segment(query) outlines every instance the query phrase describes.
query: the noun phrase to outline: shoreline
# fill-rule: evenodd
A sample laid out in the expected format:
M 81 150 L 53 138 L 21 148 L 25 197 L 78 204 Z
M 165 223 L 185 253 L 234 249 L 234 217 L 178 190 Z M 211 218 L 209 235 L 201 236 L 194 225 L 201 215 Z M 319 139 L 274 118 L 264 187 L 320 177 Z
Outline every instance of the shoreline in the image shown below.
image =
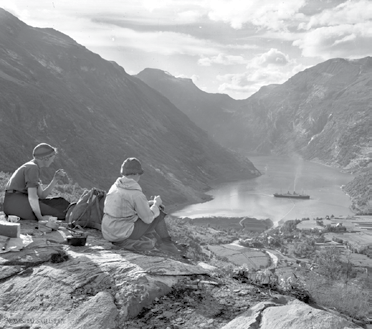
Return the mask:
M 194 202 L 190 201 L 174 205 L 166 206 L 165 205 L 165 209 L 166 213 L 177 218 L 178 216 L 171 215 L 174 213 L 181 210 L 186 207 L 194 204 L 205 203 L 210 201 L 213 200 L 213 197 L 206 194 L 205 197 L 209 196 L 209 198 L 205 200 L 203 200 L 199 202 Z
M 207 193 L 214 189 L 215 189 L 222 185 L 241 181 L 243 179 L 239 178 L 240 179 L 234 178 L 236 179 L 225 180 L 217 179 L 217 182 L 214 182 L 214 184 L 210 184 L 208 189 L 203 190 L 203 196 L 199 202 L 191 201 L 186 201 L 183 203 L 178 203 L 180 204 L 166 206 L 166 210 L 168 214 L 170 214 L 179 211 L 188 206 L 195 204 L 200 204 L 208 202 L 213 200 L 214 199 L 211 195 Z M 254 179 L 263 175 L 261 171 L 259 171 L 256 167 L 256 171 L 260 174 L 255 176 L 244 179 L 246 180 L 250 180 Z M 246 155 L 245 158 L 246 158 L 250 161 L 248 157 Z
M 214 200 L 213 196 L 206 193 L 212 190 L 217 188 L 222 185 L 236 182 L 238 180 L 233 180 L 225 182 L 220 182 L 211 186 L 208 190 L 204 191 L 206 199 L 199 202 L 195 202 L 191 201 L 167 207 L 167 213 L 172 216 L 180 218 L 189 218 L 186 216 L 180 217 L 173 214 L 189 206 L 199 204 L 203 204 L 210 201 Z M 323 162 L 317 158 L 309 160 L 301 158 L 305 161 L 312 163 L 318 164 L 326 167 L 338 170 L 343 173 L 349 173 L 343 170 L 339 167 Z M 350 202 L 352 202 L 352 198 L 345 190 L 343 185 L 339 186 L 339 187 L 348 198 Z M 271 218 L 267 218 L 278 225 L 284 223 L 283 218 L 278 221 L 275 221 Z M 357 215 L 356 210 L 352 209 L 350 204 L 349 210 L 353 216 Z M 227 218 L 237 218 L 233 215 L 231 216 L 227 215 L 223 215 Z M 216 216 L 205 216 L 203 217 L 196 217 L 199 218 L 212 218 Z M 241 216 L 242 219 L 247 217 L 254 218 L 256 217 L 250 217 L 253 215 Z M 252 156 L 266 156 L 268 155 L 258 155 Z M 250 155 L 247 155 L 248 160 Z M 262 172 L 260 176 L 264 174 L 262 174 Z M 356 175 L 352 175 L 353 177 Z M 295 218 L 291 218 L 294 220 Z

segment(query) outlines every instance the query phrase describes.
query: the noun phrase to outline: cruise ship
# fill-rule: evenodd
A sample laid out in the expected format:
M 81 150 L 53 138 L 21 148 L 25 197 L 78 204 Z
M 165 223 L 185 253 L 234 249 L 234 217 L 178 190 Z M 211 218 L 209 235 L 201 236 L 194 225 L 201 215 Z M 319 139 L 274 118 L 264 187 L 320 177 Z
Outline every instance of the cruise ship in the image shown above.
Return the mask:
M 289 191 L 286 193 L 273 193 L 274 197 L 282 198 L 286 198 L 303 199 L 310 199 L 310 195 L 296 193 L 295 191 L 292 193 L 290 193 Z

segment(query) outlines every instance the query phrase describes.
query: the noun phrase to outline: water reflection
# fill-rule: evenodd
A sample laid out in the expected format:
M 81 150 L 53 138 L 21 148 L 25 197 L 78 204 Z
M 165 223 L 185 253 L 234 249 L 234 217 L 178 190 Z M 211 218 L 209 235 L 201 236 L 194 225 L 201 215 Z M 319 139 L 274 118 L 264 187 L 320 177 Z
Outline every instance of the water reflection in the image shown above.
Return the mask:
M 352 175 L 343 173 L 333 168 L 318 164 L 304 161 L 298 158 L 261 157 L 249 157 L 263 175 L 255 179 L 221 185 L 212 190 L 209 194 L 213 196 L 213 200 L 205 203 L 191 205 L 173 214 L 174 215 L 193 218 L 197 217 L 218 216 L 235 217 L 248 216 L 258 218 L 271 218 L 275 223 L 281 219 L 290 219 L 306 217 L 322 217 L 326 215 L 351 215 L 349 197 L 339 188 L 352 179 Z M 273 197 L 273 193 L 281 192 L 294 191 L 310 194 L 311 200 L 282 199 Z

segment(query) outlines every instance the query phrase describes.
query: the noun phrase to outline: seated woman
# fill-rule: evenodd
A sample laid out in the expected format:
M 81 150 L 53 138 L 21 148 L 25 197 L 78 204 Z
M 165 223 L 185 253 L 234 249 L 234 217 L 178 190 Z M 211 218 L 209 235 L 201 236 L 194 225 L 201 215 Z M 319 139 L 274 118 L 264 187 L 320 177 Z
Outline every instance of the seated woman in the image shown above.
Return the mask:
M 23 219 L 48 220 L 49 216 L 53 216 L 61 219 L 65 219 L 65 211 L 69 205 L 68 201 L 60 197 L 54 198 L 47 198 L 60 178 L 66 175 L 62 168 L 56 171 L 52 180 L 46 188 L 42 188 L 42 183 L 40 179 L 40 169 L 44 167 L 49 167 L 54 160 L 57 153 L 57 149 L 45 143 L 41 143 L 36 146 L 33 151 L 33 159 L 19 167 L 12 175 L 6 185 L 5 190 L 5 195 L 3 207 L 5 215 L 15 215 Z
M 138 240 L 146 234 L 154 230 L 158 236 L 158 247 L 166 252 L 178 253 L 179 251 L 171 239 L 164 219 L 165 215 L 159 208 L 162 204 L 161 196 L 156 196 L 152 202 L 147 200 L 138 182 L 144 171 L 139 160 L 135 158 L 128 158 L 123 163 L 120 170 L 121 175 L 111 187 L 106 196 L 104 207 L 104 214 L 102 222 L 102 233 L 104 238 L 111 242 L 118 243 L 123 242 L 128 239 L 134 240 Z

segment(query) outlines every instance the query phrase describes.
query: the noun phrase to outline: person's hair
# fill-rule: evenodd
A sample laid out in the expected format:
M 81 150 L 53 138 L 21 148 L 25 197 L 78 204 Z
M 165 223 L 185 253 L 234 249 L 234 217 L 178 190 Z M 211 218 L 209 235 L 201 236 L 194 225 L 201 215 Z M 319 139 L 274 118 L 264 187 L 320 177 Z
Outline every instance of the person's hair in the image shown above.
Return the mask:
M 132 158 L 134 157 L 130 158 L 127 158 L 123 163 L 121 167 L 120 174 L 126 176 L 135 175 L 137 174 L 142 175 L 144 171 L 140 162 L 137 158 Z
M 58 153 L 56 148 L 46 143 L 39 143 L 33 150 L 33 156 L 35 159 L 44 160 L 48 159 Z

